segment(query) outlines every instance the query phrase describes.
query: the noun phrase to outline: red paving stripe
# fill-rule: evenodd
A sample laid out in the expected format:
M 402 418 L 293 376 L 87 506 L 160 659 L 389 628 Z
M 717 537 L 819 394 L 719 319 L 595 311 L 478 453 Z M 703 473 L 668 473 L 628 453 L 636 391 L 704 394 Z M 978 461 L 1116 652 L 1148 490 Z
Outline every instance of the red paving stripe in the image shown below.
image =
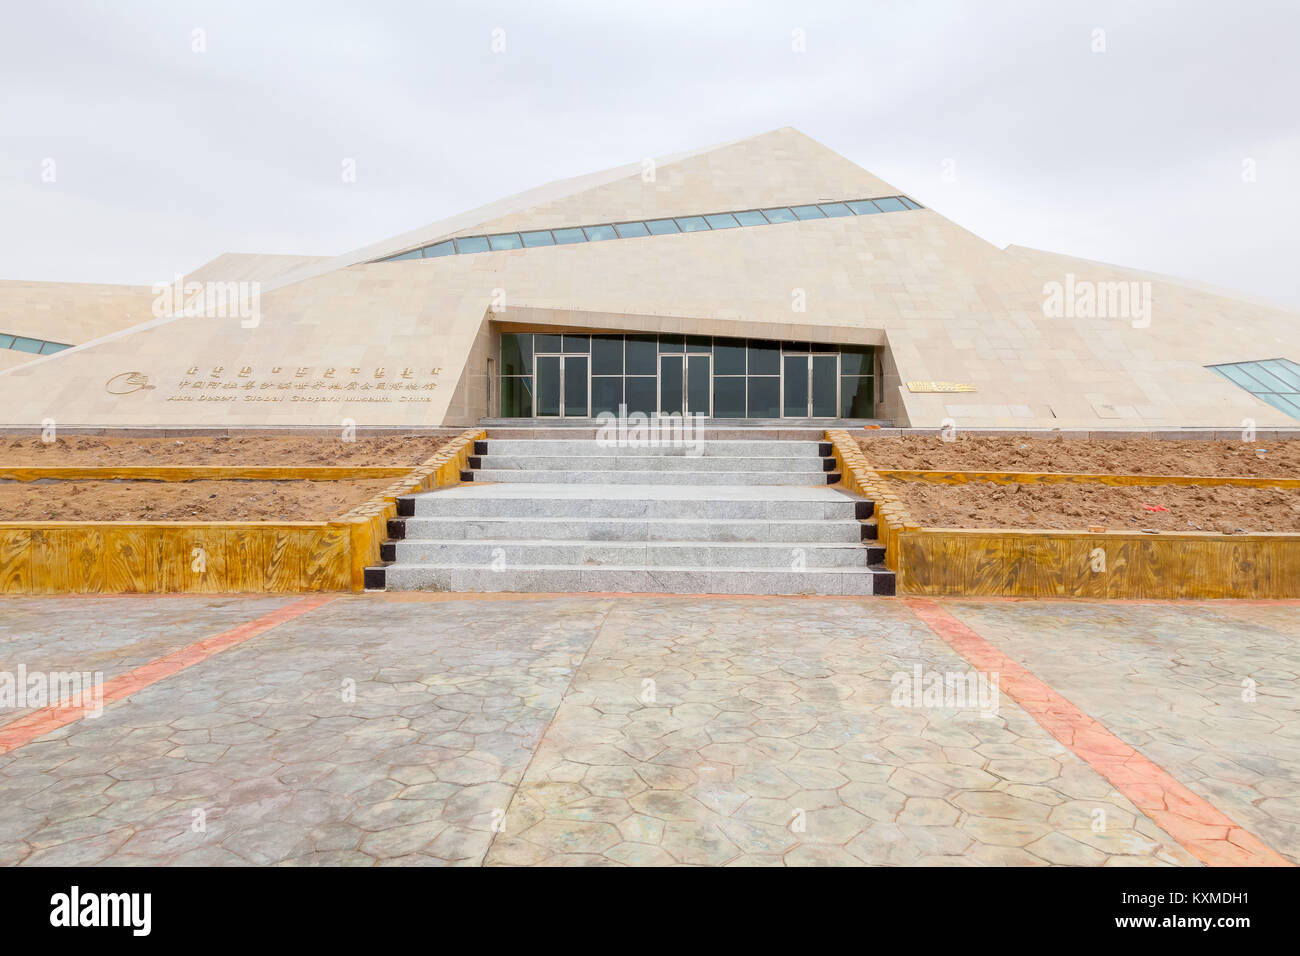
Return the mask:
M 968 662 L 985 673 L 999 673 L 999 690 L 1007 694 L 1040 725 L 1113 784 L 1115 788 L 1200 861 L 1210 866 L 1292 866 L 1290 862 L 1227 816 L 1052 689 L 1041 680 L 931 600 L 907 598 L 906 603 L 916 616 Z
M 335 595 L 319 595 L 301 599 L 227 631 L 210 636 L 104 682 L 102 690 L 104 706 L 126 697 L 243 642 L 313 610 L 335 599 Z M 0 728 L 0 756 L 52 731 L 82 719 L 85 710 L 80 707 L 51 707 L 34 711 Z

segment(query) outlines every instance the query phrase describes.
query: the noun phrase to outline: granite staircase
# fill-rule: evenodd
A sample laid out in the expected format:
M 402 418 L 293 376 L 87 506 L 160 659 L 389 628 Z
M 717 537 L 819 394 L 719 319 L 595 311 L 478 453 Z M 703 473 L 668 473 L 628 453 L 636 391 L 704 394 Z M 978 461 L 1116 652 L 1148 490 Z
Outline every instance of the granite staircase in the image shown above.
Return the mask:
M 865 595 L 893 593 L 894 574 L 883 566 L 884 550 L 876 541 L 871 503 L 833 487 L 839 479 L 831 449 L 816 430 L 794 440 L 782 432 L 729 432 L 691 445 L 616 446 L 572 429 L 492 429 L 476 447 L 460 485 L 398 499 L 399 516 L 388 523 L 390 540 L 382 546 L 383 566 L 366 569 L 368 589 L 494 592 L 612 592 Z

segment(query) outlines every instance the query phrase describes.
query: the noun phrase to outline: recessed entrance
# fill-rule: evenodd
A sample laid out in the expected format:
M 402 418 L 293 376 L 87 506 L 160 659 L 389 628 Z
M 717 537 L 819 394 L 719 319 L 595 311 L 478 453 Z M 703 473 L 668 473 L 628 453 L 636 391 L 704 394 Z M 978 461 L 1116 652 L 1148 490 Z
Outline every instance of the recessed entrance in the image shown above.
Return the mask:
M 629 414 L 701 414 L 711 419 L 796 420 L 869 419 L 874 417 L 876 356 L 872 346 L 650 333 L 501 332 L 497 394 L 501 418 L 585 418 L 626 409 Z

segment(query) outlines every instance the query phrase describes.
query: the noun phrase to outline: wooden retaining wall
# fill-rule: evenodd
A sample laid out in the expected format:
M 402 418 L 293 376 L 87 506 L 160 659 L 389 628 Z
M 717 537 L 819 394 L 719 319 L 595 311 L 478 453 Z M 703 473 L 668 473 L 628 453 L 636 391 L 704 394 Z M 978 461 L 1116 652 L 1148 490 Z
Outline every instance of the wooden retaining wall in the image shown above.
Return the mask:
M 318 480 L 403 476 L 395 483 L 337 520 L 310 522 L 0 522 L 0 593 L 30 594 L 77 593 L 163 593 L 294 592 L 363 590 L 365 566 L 379 562 L 379 546 L 386 537 L 388 517 L 396 516 L 395 497 L 456 483 L 482 431 L 466 431 L 418 468 L 361 467 L 315 468 L 226 466 L 121 468 L 98 469 L 95 477 L 145 478 L 155 480 L 194 480 L 204 478 L 311 478 Z M 5 477 L 22 472 L 48 472 L 60 469 L 7 469 Z M 36 480 L 49 474 L 10 480 Z
M 875 500 L 886 566 L 896 572 L 896 593 L 941 596 L 1066 597 L 1127 599 L 1300 598 L 1300 534 L 1226 534 L 1195 532 L 1085 532 L 1027 529 L 970 529 L 924 528 L 915 522 L 890 490 L 890 481 L 896 479 L 955 484 L 981 480 L 1009 483 L 1085 482 L 1118 485 L 1161 484 L 1239 485 L 1251 487 L 1300 487 L 1295 479 L 1186 476 L 1095 475 L 1058 473 L 949 472 L 872 469 L 856 441 L 844 430 L 827 431 L 847 489 Z

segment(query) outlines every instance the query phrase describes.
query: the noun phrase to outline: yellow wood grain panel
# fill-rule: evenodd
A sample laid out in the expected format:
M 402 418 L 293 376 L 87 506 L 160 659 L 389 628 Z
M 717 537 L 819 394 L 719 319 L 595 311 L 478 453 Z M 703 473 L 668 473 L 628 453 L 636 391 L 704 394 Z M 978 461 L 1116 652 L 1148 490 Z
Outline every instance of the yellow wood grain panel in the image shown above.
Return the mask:
M 1300 536 L 1283 534 L 1236 536 L 1185 533 L 1160 535 L 1121 533 L 1095 535 L 1021 530 L 1004 532 L 957 529 L 929 529 L 903 532 L 899 543 L 900 565 L 897 584 L 900 594 L 1038 597 L 1065 596 L 1124 599 L 1300 598 Z M 1097 547 L 1104 552 L 1104 570 L 1093 572 L 1092 554 Z
M 178 482 L 200 480 L 303 480 L 329 481 L 399 477 L 409 474 L 413 469 L 402 466 L 110 466 L 0 467 L 0 480 L 25 482 L 46 479 L 69 480 L 108 480 L 115 479 Z
M 0 593 L 29 593 L 31 586 L 32 532 L 29 528 L 0 528 Z
M 961 484 L 980 481 L 1004 484 L 1070 483 L 1124 486 L 1159 485 L 1183 485 L 1300 488 L 1300 479 L 1277 477 L 1150 475 L 1087 473 L 1038 473 L 893 469 L 877 469 L 876 473 L 885 479 L 943 484 Z
M 153 590 L 158 574 L 158 549 L 156 545 L 156 536 L 137 526 L 127 526 L 104 529 L 103 590 L 108 593 L 145 593 Z

